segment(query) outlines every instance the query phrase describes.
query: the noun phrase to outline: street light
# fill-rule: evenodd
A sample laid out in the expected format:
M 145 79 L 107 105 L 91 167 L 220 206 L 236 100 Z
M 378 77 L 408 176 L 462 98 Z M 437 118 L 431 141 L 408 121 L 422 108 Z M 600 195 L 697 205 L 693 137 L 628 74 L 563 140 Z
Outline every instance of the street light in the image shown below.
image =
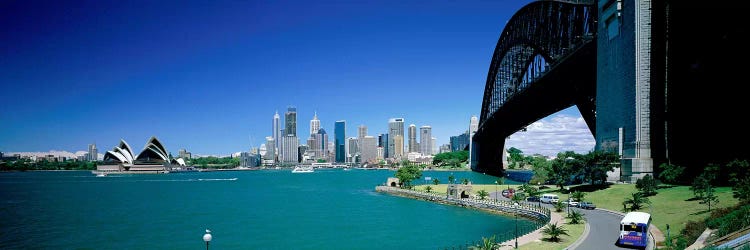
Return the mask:
M 210 249 L 209 248 L 209 243 L 212 239 L 211 231 L 208 229 L 206 229 L 204 236 L 203 234 L 203 239 L 206 244 L 206 250 Z
M 570 200 L 571 202 L 570 197 L 570 187 L 566 187 L 565 189 L 567 190 L 568 195 L 568 199 L 566 203 L 567 203 L 567 214 L 569 218 L 570 215 Z
M 516 201 L 516 203 L 514 203 L 514 207 L 516 210 L 514 210 L 515 220 L 515 249 L 518 249 L 518 211 L 517 211 L 519 205 Z

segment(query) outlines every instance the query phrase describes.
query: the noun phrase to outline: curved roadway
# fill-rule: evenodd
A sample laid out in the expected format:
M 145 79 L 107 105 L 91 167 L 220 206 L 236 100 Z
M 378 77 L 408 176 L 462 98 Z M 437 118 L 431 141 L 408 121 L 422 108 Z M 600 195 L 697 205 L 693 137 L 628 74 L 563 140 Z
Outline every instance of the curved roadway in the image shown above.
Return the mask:
M 570 207 L 571 211 L 576 210 L 583 213 L 589 226 L 589 232 L 578 246 L 570 249 L 583 250 L 606 250 L 613 249 L 617 250 L 622 249 L 629 249 L 627 248 L 619 247 L 615 245 L 619 235 L 619 224 L 623 216 L 597 209 L 591 210 Z M 492 192 L 490 196 L 492 198 L 496 197 L 501 200 L 509 200 L 501 196 L 498 193 Z M 549 208 L 553 207 L 548 204 L 543 205 Z

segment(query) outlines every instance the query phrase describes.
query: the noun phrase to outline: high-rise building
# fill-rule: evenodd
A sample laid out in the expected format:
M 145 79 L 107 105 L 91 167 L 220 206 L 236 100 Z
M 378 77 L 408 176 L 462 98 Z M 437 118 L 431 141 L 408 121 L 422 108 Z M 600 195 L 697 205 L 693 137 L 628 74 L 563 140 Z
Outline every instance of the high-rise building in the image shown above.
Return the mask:
M 404 139 L 402 135 L 397 135 L 393 137 L 394 146 L 395 144 L 393 153 L 389 151 L 389 157 L 392 158 L 399 158 L 405 155 L 403 152 L 404 146 Z
M 361 163 L 365 163 L 372 162 L 377 158 L 377 143 L 375 137 L 371 136 L 366 136 L 362 138 L 360 147 L 361 151 Z
M 470 138 L 468 132 L 460 135 L 450 137 L 450 151 L 455 152 L 464 150 L 469 144 L 470 142 Z
M 382 146 L 378 146 L 377 149 L 377 155 L 376 159 L 379 160 L 380 160 L 384 159 L 384 151 Z
M 387 134 L 380 134 L 378 137 L 378 147 L 382 147 L 383 149 L 383 157 L 386 158 L 390 157 L 391 152 L 388 151 L 389 138 L 389 134 L 385 133 Z
M 178 152 L 178 158 L 189 159 L 191 159 L 191 153 L 186 151 L 186 149 L 180 149 Z
M 310 136 L 312 136 L 320 130 L 320 121 L 317 117 L 317 113 L 315 112 L 313 119 L 310 122 Z
M 329 151 L 328 150 L 328 136 L 325 130 L 321 128 L 315 135 L 315 141 L 314 139 L 315 145 L 308 145 L 313 151 L 315 159 L 322 159 L 327 160 Z
M 291 136 L 297 137 L 297 111 L 296 107 L 290 106 L 289 106 L 285 115 L 285 132 L 284 136 L 293 135 Z
M 451 150 L 451 145 L 449 144 L 444 144 L 440 146 L 439 153 L 453 152 Z
M 266 137 L 266 144 L 265 142 L 266 148 L 266 152 L 264 156 L 264 163 L 270 164 L 274 164 L 275 163 L 276 153 L 275 149 L 277 148 L 276 143 L 273 137 L 269 136 L 270 137 Z
M 274 154 L 278 152 L 280 140 L 281 131 L 280 122 L 280 116 L 277 110 L 273 117 L 272 132 L 272 136 L 275 143 Z
M 297 137 L 290 134 L 282 137 L 282 151 L 280 157 L 280 161 L 283 163 L 298 163 L 299 141 Z
M 345 136 L 346 124 L 345 120 L 335 121 L 334 142 L 335 158 L 335 162 L 342 163 L 346 161 L 346 143 Z
M 90 161 L 97 161 L 98 159 L 98 152 L 95 144 L 89 144 L 88 147 L 88 156 L 87 160 Z
M 365 138 L 363 137 L 367 136 L 367 127 L 364 125 L 360 125 L 358 128 L 358 139 Z
M 421 145 L 420 153 L 423 155 L 432 155 L 432 138 L 431 127 L 429 126 L 424 126 L 420 127 L 420 147 Z
M 431 140 L 432 151 L 431 149 L 432 156 L 433 155 L 437 154 L 438 150 L 437 142 L 436 141 L 436 137 L 432 137 Z
M 402 156 L 404 147 L 403 143 L 404 133 L 404 118 L 391 118 L 388 122 L 388 133 L 390 138 L 389 143 L 389 148 L 388 150 L 391 155 L 388 156 L 391 158 L 398 158 Z M 400 145 L 395 145 L 395 139 L 398 135 L 401 137 L 401 141 Z M 402 149 L 397 150 L 398 146 Z
M 414 124 L 410 124 L 408 128 L 408 152 L 418 152 L 419 150 L 418 146 L 417 145 L 417 138 L 416 125 Z
M 348 137 L 346 141 L 346 154 L 347 162 L 356 162 L 356 156 L 358 153 L 358 142 L 359 140 L 355 137 Z

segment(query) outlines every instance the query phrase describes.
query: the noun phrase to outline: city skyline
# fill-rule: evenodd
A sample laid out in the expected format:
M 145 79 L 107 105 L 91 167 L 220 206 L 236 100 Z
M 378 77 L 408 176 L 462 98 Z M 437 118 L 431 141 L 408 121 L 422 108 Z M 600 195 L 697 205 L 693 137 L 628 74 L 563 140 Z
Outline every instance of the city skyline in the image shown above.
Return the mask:
M 134 141 L 156 135 L 174 149 L 185 148 L 197 155 L 225 155 L 259 146 L 270 135 L 279 143 L 284 135 L 273 135 L 269 120 L 277 110 L 282 116 L 290 105 L 298 108 L 297 121 L 309 119 L 317 111 L 322 127 L 332 131 L 336 120 L 347 120 L 350 125 L 345 132 L 354 136 L 359 123 L 368 126 L 371 136 L 387 132 L 387 120 L 394 117 L 404 117 L 406 124 L 431 125 L 438 145 L 447 144 L 450 137 L 465 132 L 470 115 L 479 115 L 489 57 L 504 23 L 526 2 L 474 3 L 437 2 L 428 6 L 416 3 L 353 3 L 338 5 L 302 2 L 298 4 L 218 2 L 209 6 L 191 3 L 177 5 L 157 2 L 148 4 L 60 2 L 37 6 L 32 3 L 13 2 L 0 11 L 1 35 L 9 49 L 0 65 L 0 80 L 7 89 L 0 93 L 0 152 L 79 151 L 96 142 L 98 148 L 109 148 L 120 139 Z M 297 125 L 297 137 L 304 140 L 307 129 Z M 561 112 L 574 118 L 580 116 L 574 108 Z M 124 113 L 124 119 L 113 119 L 114 109 Z M 139 110 L 149 110 L 150 116 L 136 115 Z M 339 98 L 356 94 L 358 98 Z M 165 10 L 174 14 L 164 17 Z M 409 138 L 401 138 L 405 146 Z M 90 9 L 108 10 L 86 12 Z

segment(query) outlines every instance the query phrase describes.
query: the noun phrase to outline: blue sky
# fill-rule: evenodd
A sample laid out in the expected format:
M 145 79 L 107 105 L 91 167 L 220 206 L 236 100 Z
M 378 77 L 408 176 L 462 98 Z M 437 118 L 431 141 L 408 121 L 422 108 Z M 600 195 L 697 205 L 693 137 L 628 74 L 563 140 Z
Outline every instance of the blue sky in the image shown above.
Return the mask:
M 113 147 L 121 137 L 139 149 L 151 135 L 158 136 L 172 153 L 183 147 L 197 154 L 226 154 L 259 146 L 271 132 L 272 116 L 277 109 L 282 116 L 289 104 L 297 107 L 299 136 L 306 139 L 313 112 L 317 111 L 322 127 L 332 133 L 335 120 L 347 120 L 347 136 L 355 135 L 357 125 L 366 124 L 371 135 L 386 132 L 388 117 L 404 117 L 407 124 L 431 125 L 439 144 L 448 143 L 448 137 L 467 130 L 470 116 L 479 113 L 490 57 L 506 21 L 527 1 L 130 1 L 8 1 L 0 3 L 0 108 L 0 151 L 83 150 L 94 141 L 101 150 Z M 558 114 L 568 117 L 580 116 L 573 107 Z

